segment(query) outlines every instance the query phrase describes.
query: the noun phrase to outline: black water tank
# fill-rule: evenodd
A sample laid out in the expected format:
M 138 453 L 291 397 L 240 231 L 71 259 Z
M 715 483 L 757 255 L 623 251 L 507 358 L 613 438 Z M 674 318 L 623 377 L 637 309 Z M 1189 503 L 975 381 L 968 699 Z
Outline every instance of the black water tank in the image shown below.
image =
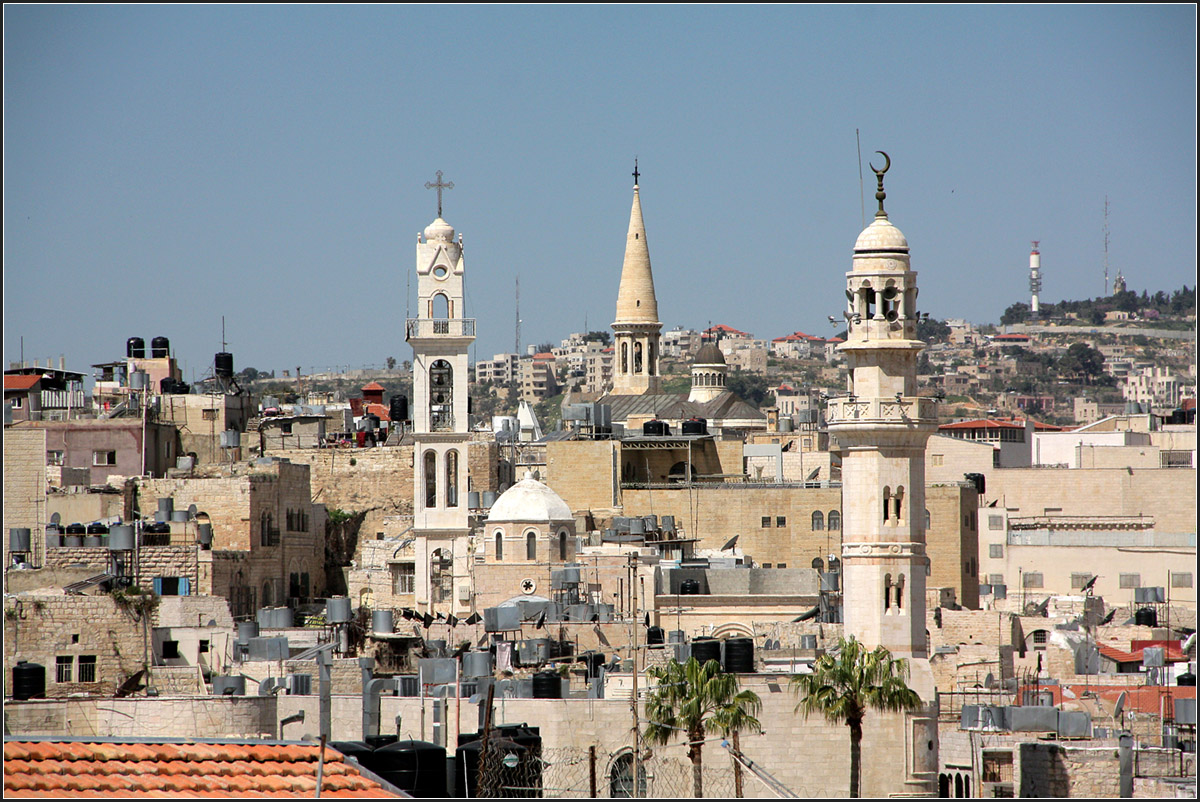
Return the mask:
M 130 337 L 127 341 L 127 357 L 132 358 L 145 358 L 145 344 L 143 339 L 139 337 Z
M 1177 682 L 1177 686 L 1195 687 L 1196 683 L 1196 674 L 1189 672 L 1178 675 Z
M 233 355 L 228 352 L 218 352 L 215 356 L 214 361 L 216 377 L 231 378 L 234 374 L 233 369 L 234 365 L 233 360 Z
M 685 579 L 680 582 L 679 589 L 679 595 L 700 595 L 700 582 L 694 579 Z
M 338 741 L 334 742 L 330 742 L 329 746 L 347 757 L 351 757 L 358 761 L 361 765 L 371 771 L 375 770 L 372 762 L 372 758 L 374 750 L 367 744 L 361 741 Z
M 648 629 L 647 636 L 647 645 L 659 645 L 664 643 L 664 632 L 662 628 L 658 626 L 653 626 Z
M 1158 627 L 1157 612 L 1151 608 L 1145 607 L 1138 609 L 1135 613 L 1135 624 L 1141 626 Z
M 553 699 L 562 698 L 562 679 L 556 672 L 538 672 L 532 676 L 532 686 L 533 698 L 546 699 Z
M 666 436 L 670 434 L 669 426 L 665 421 L 657 420 L 650 420 L 643 423 L 643 436 Z
M 724 654 L 724 670 L 728 673 L 755 673 L 754 642 L 749 638 L 730 638 L 725 641 Z
M 389 415 L 392 421 L 401 421 L 408 420 L 408 401 L 406 396 L 402 395 L 397 395 L 390 398 Z
M 377 747 L 370 758 L 372 765 L 369 769 L 388 782 L 418 798 L 446 798 L 446 749 L 433 743 L 415 740 L 404 740 Z
M 172 393 L 176 380 L 172 377 L 168 376 L 161 379 L 159 388 L 160 394 L 168 394 Z
M 964 475 L 966 480 L 974 484 L 978 493 L 982 496 L 985 492 L 986 485 L 985 480 L 985 475 L 981 473 L 966 473 Z
M 511 789 L 540 786 L 540 771 L 534 783 L 527 775 L 526 769 L 535 766 L 526 747 L 505 738 L 492 738 L 489 743 L 490 760 L 499 767 L 494 776 L 500 797 L 534 796 L 537 792 Z M 478 798 L 478 770 L 482 741 L 477 740 L 462 745 L 456 750 L 455 763 L 455 798 Z M 510 755 L 516 756 L 517 762 L 515 767 L 504 766 L 504 758 Z
M 169 339 L 165 337 L 160 336 L 152 339 L 151 344 L 151 354 L 152 358 L 165 358 L 169 356 Z
M 377 735 L 373 736 L 367 736 L 364 740 L 367 746 L 373 750 L 377 751 L 386 746 L 397 743 L 399 739 L 398 735 Z
M 88 525 L 85 532 L 90 535 L 108 534 L 109 530 L 108 526 L 99 522 L 95 522 Z
M 694 418 L 682 422 L 682 434 L 687 435 L 702 435 L 707 434 L 707 423 L 705 419 L 698 418 Z
M 190 391 L 190 386 L 187 382 L 178 381 L 174 383 L 172 390 L 172 394 L 188 394 Z
M 21 660 L 12 668 L 12 695 L 14 700 L 25 700 L 35 698 L 45 698 L 45 666 Z
M 699 638 L 692 641 L 691 648 L 691 655 L 702 665 L 710 660 L 714 660 L 720 663 L 721 659 L 721 645 L 720 641 L 712 638 Z
M 72 535 L 77 534 L 86 534 L 86 527 L 81 523 L 71 523 L 66 528 L 66 534 Z

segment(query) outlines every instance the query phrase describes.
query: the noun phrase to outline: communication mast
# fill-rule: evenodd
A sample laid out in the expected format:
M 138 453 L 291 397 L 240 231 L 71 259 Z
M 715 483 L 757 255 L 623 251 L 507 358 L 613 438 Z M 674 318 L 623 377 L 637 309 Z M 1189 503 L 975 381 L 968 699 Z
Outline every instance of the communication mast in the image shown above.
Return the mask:
M 1032 241 L 1032 246 L 1029 263 L 1030 271 L 1031 313 L 1031 320 L 1036 320 L 1040 314 L 1039 296 L 1042 286 L 1042 281 L 1040 271 L 1040 254 L 1038 249 L 1039 241 Z
M 1106 195 L 1104 210 L 1104 224 L 1103 228 L 1104 238 L 1104 292 L 1102 297 L 1108 297 L 1109 293 L 1109 267 L 1108 256 L 1109 236 L 1108 213 L 1108 199 Z
M 521 329 L 521 321 L 519 307 L 520 296 L 519 279 L 519 274 L 515 282 L 515 307 L 516 311 L 515 318 L 515 331 L 514 352 L 520 357 Z

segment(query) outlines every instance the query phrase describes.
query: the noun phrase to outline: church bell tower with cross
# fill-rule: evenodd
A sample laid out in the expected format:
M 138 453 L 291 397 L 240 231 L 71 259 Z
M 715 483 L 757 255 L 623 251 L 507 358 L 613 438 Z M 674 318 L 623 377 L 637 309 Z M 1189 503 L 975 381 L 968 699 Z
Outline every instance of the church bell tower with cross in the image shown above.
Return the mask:
M 426 188 L 437 190 L 438 216 L 418 237 L 416 258 L 418 300 L 417 317 L 406 320 L 406 339 L 413 349 L 414 531 L 417 536 L 416 599 L 429 611 L 461 612 L 470 598 L 463 599 L 461 588 L 469 589 L 467 542 L 470 531 L 468 516 L 468 448 L 470 427 L 468 403 L 468 349 L 475 338 L 475 319 L 465 317 L 464 264 L 462 239 L 442 217 L 442 191 L 453 188 L 453 182 L 444 183 L 439 169 L 436 182 L 425 183 Z
M 640 176 L 635 158 L 633 199 L 617 302 L 616 319 L 613 324 L 614 338 L 613 393 L 632 395 L 662 393 L 662 381 L 659 372 L 661 323 L 659 319 L 645 229 L 640 202 L 638 181 Z
M 917 339 L 916 273 L 911 270 L 907 239 L 889 220 L 884 208 L 883 176 L 891 165 L 886 153 L 884 167 L 876 171 L 878 210 L 874 220 L 859 236 L 854 246 L 852 270 L 847 273 L 847 342 L 839 348 L 846 356 L 851 376 L 848 394 L 829 401 L 826 412 L 830 432 L 842 447 L 844 631 L 870 648 L 882 645 L 898 658 L 927 658 L 925 586 L 927 575 L 924 457 L 926 442 L 937 426 L 936 399 L 917 396 L 917 357 L 925 344 Z

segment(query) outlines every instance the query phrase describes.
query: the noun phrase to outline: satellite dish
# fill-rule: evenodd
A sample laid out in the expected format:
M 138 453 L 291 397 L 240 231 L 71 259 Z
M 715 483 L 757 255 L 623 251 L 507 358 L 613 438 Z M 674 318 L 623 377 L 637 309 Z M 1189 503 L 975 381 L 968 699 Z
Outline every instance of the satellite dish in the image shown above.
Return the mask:
M 50 522 L 54 524 L 61 524 L 61 517 L 60 513 L 56 512 L 50 516 Z
M 990 672 L 985 676 L 984 687 L 992 690 L 995 684 L 995 679 L 993 674 Z
M 1113 711 L 1113 718 L 1119 720 L 1122 715 L 1127 696 L 1126 692 L 1122 692 L 1119 696 Z
M 190 519 L 195 519 L 197 515 L 198 509 L 196 504 L 191 504 L 188 509 L 188 515 Z

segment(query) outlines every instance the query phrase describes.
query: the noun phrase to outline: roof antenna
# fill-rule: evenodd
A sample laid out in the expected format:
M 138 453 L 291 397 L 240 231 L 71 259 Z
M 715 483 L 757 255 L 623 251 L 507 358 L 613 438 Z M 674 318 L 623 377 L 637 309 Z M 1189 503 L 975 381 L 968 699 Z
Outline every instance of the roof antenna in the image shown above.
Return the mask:
M 864 187 L 861 154 L 861 143 L 859 135 L 859 129 L 856 127 L 856 140 L 858 156 L 858 163 L 860 183 L 860 205 L 862 217 L 862 224 L 865 229 L 865 192 Z

